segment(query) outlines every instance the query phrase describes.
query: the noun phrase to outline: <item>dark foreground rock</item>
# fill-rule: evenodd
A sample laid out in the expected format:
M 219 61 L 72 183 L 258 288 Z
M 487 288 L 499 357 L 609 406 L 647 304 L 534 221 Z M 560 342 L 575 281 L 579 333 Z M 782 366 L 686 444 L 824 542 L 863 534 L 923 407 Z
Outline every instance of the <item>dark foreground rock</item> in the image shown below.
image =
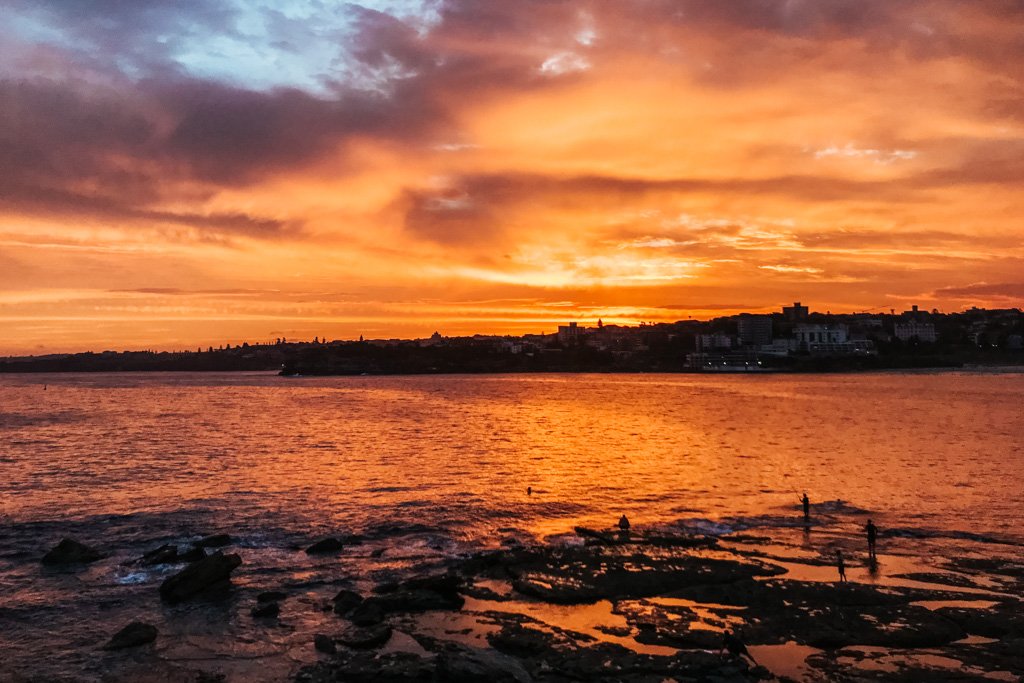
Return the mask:
M 287 598 L 288 594 L 281 591 L 265 591 L 258 594 L 256 598 L 258 602 L 278 602 Z
M 368 652 L 340 653 L 337 659 L 302 668 L 294 679 L 297 683 L 434 683 L 440 679 L 435 678 L 436 664 L 432 658 L 425 658 L 414 654 L 400 653 L 377 654 Z
M 258 618 L 275 618 L 279 616 L 280 612 L 280 605 L 276 602 L 267 602 L 261 603 L 251 609 L 252 616 Z
M 337 614 L 343 616 L 350 615 L 363 601 L 363 597 L 359 594 L 346 588 L 337 593 L 333 599 L 333 611 Z
M 225 555 L 221 553 L 216 553 L 189 565 L 180 572 L 166 579 L 160 587 L 161 598 L 168 603 L 177 603 L 214 590 L 226 588 L 229 584 L 231 572 L 242 563 L 241 558 L 236 554 Z
M 91 547 L 69 538 L 64 538 L 52 549 L 43 556 L 42 563 L 46 565 L 56 565 L 87 564 L 102 559 L 104 555 Z
M 460 647 L 449 649 L 441 653 L 437 662 L 437 675 L 439 680 L 461 683 L 487 682 L 492 683 L 531 683 L 533 678 L 523 665 L 515 658 L 496 651 L 476 648 Z
M 195 543 L 195 547 L 206 548 L 218 548 L 230 545 L 233 541 L 232 537 L 228 534 L 222 534 L 224 533 L 207 536 Z
M 340 539 L 334 538 L 326 538 L 317 542 L 306 548 L 305 552 L 310 555 L 327 554 L 341 552 L 344 548 L 344 543 Z
M 506 568 L 513 581 L 513 586 L 520 593 L 549 602 L 561 604 L 591 603 L 601 599 L 651 596 L 694 585 L 723 584 L 759 576 L 770 576 L 784 572 L 780 567 L 757 562 L 744 562 L 689 554 L 682 549 L 632 545 L 568 547 L 527 554 Z
M 152 642 L 157 638 L 158 630 L 152 625 L 141 622 L 132 622 L 115 634 L 103 647 L 104 650 L 117 650 L 136 647 Z
M 314 646 L 317 651 L 327 654 L 334 654 L 337 652 L 337 648 L 333 638 L 324 634 L 316 634 L 314 637 Z
M 341 632 L 336 638 L 337 642 L 347 647 L 355 649 L 370 649 L 380 647 L 389 641 L 392 635 L 392 628 L 386 624 L 379 624 L 367 627 L 352 626 Z
M 177 545 L 166 544 L 144 554 L 138 563 L 144 566 L 152 566 L 180 562 Z
M 770 671 L 749 662 L 720 654 L 724 629 L 735 629 L 747 646 L 793 646 L 795 656 L 809 656 L 810 680 L 849 681 L 900 680 L 969 681 L 986 679 L 1015 680 L 1024 673 L 1024 621 L 1018 600 L 983 601 L 948 586 L 929 590 L 867 584 L 800 581 L 781 577 L 781 567 L 729 551 L 713 541 L 683 537 L 587 532 L 580 546 L 510 547 L 456 560 L 447 573 L 378 584 L 367 598 L 345 589 L 336 596 L 334 611 L 357 626 L 316 646 L 335 647 L 336 653 L 301 671 L 296 680 L 310 683 L 345 682 L 477 681 L 491 683 L 596 681 L 604 683 L 661 683 L 665 681 L 743 682 L 773 679 Z M 368 633 L 390 633 L 391 627 L 413 638 L 423 650 L 419 654 L 360 651 L 351 633 L 368 643 Z M 1017 564 L 999 565 L 1014 581 Z M 595 607 L 564 607 L 601 602 Z M 465 647 L 468 642 L 491 647 Z M 463 595 L 472 599 L 467 611 Z M 985 635 L 994 640 L 967 637 Z
M 694 586 L 673 592 L 669 597 L 689 599 L 699 603 L 715 605 L 710 611 L 721 616 L 723 625 L 730 617 L 744 621 L 744 633 L 748 643 L 781 644 L 790 641 L 821 648 L 833 648 L 857 644 L 898 648 L 941 646 L 965 637 L 967 633 L 954 622 L 937 613 L 910 603 L 921 597 L 919 591 L 888 589 L 883 591 L 867 584 L 807 582 L 781 579 L 762 581 L 746 580 L 728 584 Z M 656 605 L 652 609 L 647 605 L 641 609 L 648 614 L 635 620 L 652 624 L 655 628 L 644 633 L 644 642 L 678 646 L 695 645 L 687 618 L 681 618 L 678 609 Z

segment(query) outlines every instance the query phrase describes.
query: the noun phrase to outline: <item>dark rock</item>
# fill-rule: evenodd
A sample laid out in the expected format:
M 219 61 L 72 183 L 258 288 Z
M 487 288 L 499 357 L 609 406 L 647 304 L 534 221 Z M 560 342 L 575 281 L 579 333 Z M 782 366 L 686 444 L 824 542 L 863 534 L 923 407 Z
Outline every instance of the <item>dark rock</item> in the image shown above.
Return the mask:
M 892 589 L 880 590 L 871 585 L 851 583 L 838 584 L 784 580 L 743 581 L 728 585 L 696 586 L 678 591 L 674 595 L 702 602 L 745 606 L 741 616 L 747 623 L 743 633 L 748 644 L 779 644 L 791 639 L 801 644 L 824 648 L 860 645 L 902 648 L 941 646 L 964 637 L 966 632 L 951 620 L 922 607 L 908 603 L 919 594 Z M 680 645 L 686 643 L 687 635 L 677 628 L 668 630 L 666 639 L 651 642 Z
M 179 553 L 176 561 L 188 563 L 195 562 L 207 557 L 207 554 L 203 547 L 194 546 L 184 553 Z
M 194 544 L 196 547 L 203 548 L 214 548 L 223 547 L 232 544 L 232 537 L 228 534 L 215 534 L 204 538 Z
M 392 628 L 386 624 L 379 624 L 366 627 L 353 626 L 343 631 L 336 639 L 338 643 L 354 649 L 369 649 L 379 647 L 387 642 L 392 637 Z
M 695 556 L 675 547 L 654 549 L 631 546 L 611 546 L 569 547 L 545 549 L 526 555 L 507 570 L 513 577 L 513 586 L 518 592 L 550 602 L 565 604 L 591 603 L 601 599 L 614 599 L 652 596 L 690 586 L 731 583 L 756 576 L 768 576 L 784 572 L 782 568 L 768 564 Z
M 438 657 L 437 674 L 439 679 L 453 683 L 531 683 L 532 677 L 517 659 L 496 651 L 464 647 L 444 652 Z
M 584 527 L 578 526 L 574 528 L 575 533 L 582 538 L 602 544 L 607 545 L 613 545 L 617 543 L 617 539 L 611 534 L 591 529 Z
M 216 553 L 189 565 L 180 572 L 166 579 L 160 587 L 160 595 L 163 600 L 170 603 L 175 603 L 183 601 L 216 587 L 227 584 L 230 578 L 231 572 L 242 563 L 241 558 L 236 554 L 225 555 L 221 553 Z
M 401 590 L 397 592 L 375 596 L 366 599 L 360 607 L 364 607 L 368 604 L 378 606 L 384 614 L 399 613 L 417 613 L 435 610 L 460 610 L 464 603 L 464 599 L 458 595 L 446 595 L 428 590 Z
M 226 674 L 214 672 L 198 671 L 200 672 L 196 672 L 194 681 L 191 683 L 224 683 L 226 680 Z
M 362 596 L 352 590 L 342 589 L 333 599 L 333 609 L 336 614 L 344 616 L 350 613 L 358 607 L 363 601 Z
M 165 544 L 154 550 L 145 553 L 139 563 L 145 566 L 149 566 L 174 563 L 179 561 L 178 551 L 175 545 Z
M 339 652 L 338 657 L 302 668 L 294 680 L 298 683 L 337 683 L 341 681 L 345 683 L 432 683 L 445 680 L 435 677 L 435 665 L 432 661 L 411 653 L 385 653 L 354 651 L 348 651 L 343 654 Z
M 276 618 L 280 613 L 280 605 L 276 602 L 267 602 L 252 608 L 251 613 L 253 617 L 260 618 Z
M 256 598 L 258 602 L 275 602 L 286 599 L 289 594 L 279 591 L 266 591 L 258 594 Z
M 944 607 L 937 610 L 938 613 L 952 621 L 971 634 L 992 638 L 1024 638 L 1024 617 L 1019 604 L 1010 602 L 997 605 L 991 609 L 984 609 L 953 607 Z
M 359 626 L 371 626 L 383 622 L 385 618 L 386 614 L 381 605 L 375 602 L 376 598 L 372 598 L 363 601 L 353 609 L 348 618 L 355 624 Z
M 51 565 L 74 564 L 87 564 L 103 558 L 103 554 L 92 548 L 72 539 L 65 538 L 60 541 L 58 545 L 45 554 L 42 560 L 43 564 Z
M 322 634 L 316 634 L 314 637 L 314 646 L 317 651 L 328 654 L 334 654 L 338 651 L 334 640 L 329 636 Z
M 507 623 L 500 630 L 487 636 L 488 643 L 496 649 L 507 654 L 522 658 L 542 657 L 559 644 L 557 637 L 545 630 L 518 623 Z
M 431 591 L 450 598 L 458 595 L 458 591 L 463 587 L 464 582 L 462 578 L 454 574 L 444 574 L 442 575 L 413 578 L 402 582 L 401 587 L 406 590 L 413 591 L 422 590 Z
M 154 641 L 158 634 L 157 629 L 152 625 L 141 622 L 132 622 L 115 634 L 102 648 L 106 650 L 117 650 L 140 646 Z
M 336 553 L 341 551 L 344 547 L 343 542 L 336 538 L 325 538 L 308 547 L 305 552 L 310 555 Z

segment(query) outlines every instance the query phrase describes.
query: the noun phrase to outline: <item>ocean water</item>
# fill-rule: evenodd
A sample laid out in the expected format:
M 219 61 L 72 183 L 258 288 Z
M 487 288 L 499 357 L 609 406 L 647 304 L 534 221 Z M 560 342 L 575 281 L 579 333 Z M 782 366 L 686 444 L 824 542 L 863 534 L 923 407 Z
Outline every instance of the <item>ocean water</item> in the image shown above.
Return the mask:
M 159 657 L 174 666 L 234 659 L 229 675 L 269 680 L 286 676 L 311 658 L 307 640 L 317 618 L 295 615 L 287 627 L 270 631 L 248 618 L 245 593 L 288 584 L 311 605 L 337 585 L 372 581 L 442 563 L 446 557 L 515 540 L 530 542 L 569 532 L 575 524 L 607 528 L 625 513 L 636 526 L 669 526 L 711 533 L 799 527 L 798 496 L 807 491 L 823 524 L 836 534 L 855 534 L 869 515 L 905 555 L 953 552 L 962 545 L 981 555 L 1023 543 L 1024 374 L 994 371 L 893 373 L 795 376 L 559 375 L 282 378 L 265 373 L 0 375 L 0 673 L 61 675 L 93 680 L 132 663 L 95 650 L 112 632 L 134 617 L 160 626 Z M 241 597 L 221 614 L 162 607 L 155 588 L 170 569 L 139 568 L 130 561 L 164 542 L 183 543 L 216 532 L 231 533 L 246 564 L 235 574 Z M 109 552 L 110 558 L 77 572 L 44 570 L 38 559 L 63 536 L 72 536 Z M 361 534 L 366 540 L 339 558 L 313 560 L 296 550 L 325 535 Z

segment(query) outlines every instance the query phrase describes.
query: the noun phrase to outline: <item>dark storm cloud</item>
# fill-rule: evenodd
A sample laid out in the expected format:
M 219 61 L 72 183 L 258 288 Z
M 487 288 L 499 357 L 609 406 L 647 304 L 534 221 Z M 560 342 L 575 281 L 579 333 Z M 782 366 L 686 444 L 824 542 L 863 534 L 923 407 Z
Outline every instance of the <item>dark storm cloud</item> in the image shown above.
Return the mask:
M 193 228 L 212 232 L 236 234 L 267 238 L 298 234 L 299 228 L 287 222 L 239 213 L 200 213 L 178 212 L 141 208 L 137 205 L 137 198 L 127 198 L 122 202 L 114 198 L 73 193 L 57 189 L 49 189 L 32 186 L 15 188 L 0 181 L 0 208 L 15 213 L 25 213 L 71 219 L 83 217 L 116 225 L 128 221 L 157 226 L 168 225 Z
M 1008 75 L 1024 53 L 1020 31 L 984 31 L 1024 20 L 1024 4 L 1007 0 L 954 3 L 947 0 L 638 0 L 628 3 L 533 0 L 448 0 L 440 5 L 439 22 L 426 30 L 381 12 L 346 4 L 332 10 L 352 31 L 327 34 L 337 44 L 332 71 L 317 75 L 324 92 L 292 87 L 259 90 L 195 75 L 175 56 L 186 42 L 228 36 L 241 39 L 238 8 L 213 0 L 31 2 L 12 0 L 7 10 L 45 24 L 61 34 L 50 46 L 68 60 L 69 75 L 82 68 L 110 77 L 100 85 L 57 76 L 11 75 L 0 84 L 0 162 L 8 171 L 0 181 L 0 200 L 23 211 L 38 207 L 92 210 L 100 215 L 186 222 L 200 227 L 272 234 L 282 227 L 245 216 L 211 218 L 167 213 L 151 208 L 186 184 L 203 186 L 189 192 L 212 195 L 217 188 L 246 185 L 280 172 L 298 172 L 323 159 L 341 160 L 345 142 L 365 136 L 414 148 L 457 133 L 454 112 L 486 97 L 553 87 L 537 70 L 544 56 L 569 48 L 600 55 L 621 48 L 659 52 L 670 46 L 685 46 L 687 36 L 713 38 L 720 44 L 712 79 L 763 77 L 793 62 L 815 57 L 824 42 L 853 38 L 882 49 L 922 59 L 964 54 Z M 860 198 L 901 200 L 913 190 L 964 182 L 1019 183 L 1022 173 L 1020 143 L 970 147 L 964 158 L 899 184 L 796 175 L 737 180 L 649 180 L 595 176 L 559 178 L 525 175 L 466 177 L 456 184 L 462 201 L 409 191 L 401 200 L 411 232 L 442 242 L 477 242 L 485 231 L 500 232 L 498 209 L 520 202 L 616 201 L 656 193 L 708 192 L 774 194 L 821 202 Z M 316 29 L 271 8 L 259 10 L 275 47 L 293 53 Z M 1022 99 L 1019 87 L 1007 85 L 988 106 L 999 116 L 1013 115 Z M 574 36 L 586 25 L 598 36 L 593 46 L 578 44 Z M 778 46 L 772 35 L 804 40 L 799 48 Z
M 406 229 L 420 237 L 447 244 L 471 244 L 499 238 L 507 229 L 501 218 L 510 209 L 529 205 L 553 209 L 607 206 L 611 208 L 634 205 L 645 197 L 713 193 L 724 195 L 775 195 L 817 202 L 886 198 L 891 201 L 911 201 L 909 193 L 886 182 L 844 180 L 810 176 L 782 176 L 757 179 L 710 179 L 698 178 L 652 179 L 590 175 L 565 177 L 530 174 L 488 174 L 454 178 L 449 188 L 435 192 L 407 191 L 398 206 L 404 211 Z M 740 225 L 716 229 L 740 231 Z
M 338 155 L 337 147 L 352 135 L 378 135 L 394 140 L 415 139 L 432 121 L 426 107 L 407 108 L 377 93 L 353 91 L 332 100 L 319 99 L 301 91 L 280 89 L 265 93 L 245 90 L 207 81 L 145 81 L 128 95 L 109 89 L 84 89 L 47 80 L 0 82 L 0 163 L 7 171 L 0 178 L 0 202 L 27 211 L 34 206 L 52 212 L 87 210 L 109 217 L 136 217 L 188 222 L 196 227 L 245 229 L 266 234 L 269 221 L 221 218 L 202 221 L 197 217 L 177 217 L 147 208 L 162 199 L 175 197 L 179 183 L 204 184 L 208 196 L 218 187 L 243 185 L 283 170 L 298 169 L 319 159 Z

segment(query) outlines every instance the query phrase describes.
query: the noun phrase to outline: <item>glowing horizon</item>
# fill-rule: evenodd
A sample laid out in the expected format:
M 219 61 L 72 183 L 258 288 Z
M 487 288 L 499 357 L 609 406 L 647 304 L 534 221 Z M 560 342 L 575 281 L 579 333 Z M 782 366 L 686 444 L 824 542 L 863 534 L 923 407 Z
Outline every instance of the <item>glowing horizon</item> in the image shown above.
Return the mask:
M 716 3 L 658 0 L 623 3 L 474 0 L 376 0 L 344 5 L 298 2 L 67 3 L 12 1 L 0 37 L 0 355 L 125 348 L 181 349 L 286 338 L 358 338 L 542 332 L 568 320 L 632 324 L 775 310 L 795 300 L 832 313 L 910 308 L 1021 307 L 1024 303 L 1024 82 L 1019 31 L 1024 9 L 1006 2 L 800 0 Z

